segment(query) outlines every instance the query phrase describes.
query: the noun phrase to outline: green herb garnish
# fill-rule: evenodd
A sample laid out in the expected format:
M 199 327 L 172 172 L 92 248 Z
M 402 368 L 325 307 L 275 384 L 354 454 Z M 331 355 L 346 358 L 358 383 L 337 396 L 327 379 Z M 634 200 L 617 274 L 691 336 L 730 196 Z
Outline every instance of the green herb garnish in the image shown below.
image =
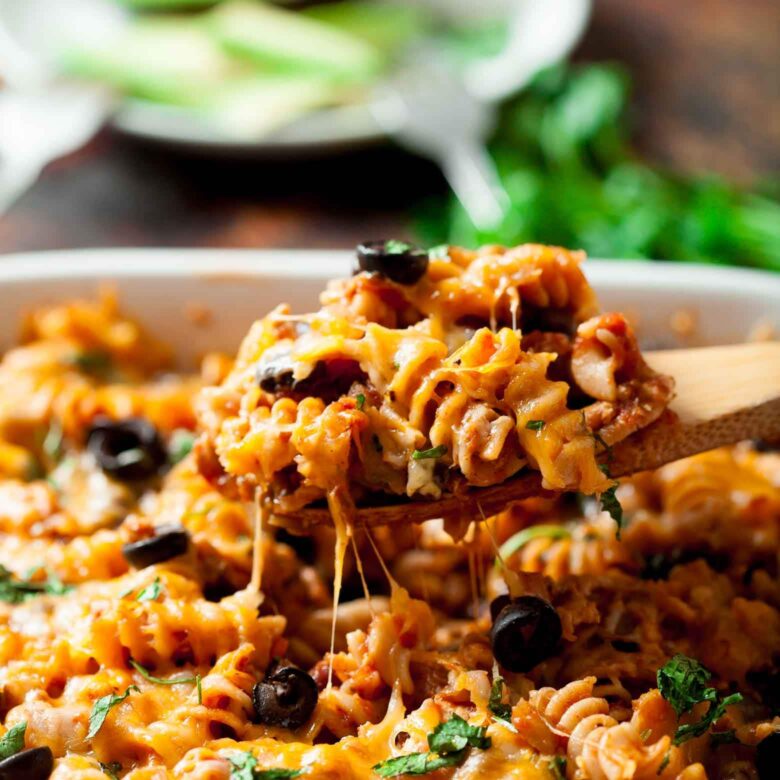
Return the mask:
M 24 749 L 24 738 L 27 724 L 25 720 L 13 726 L 0 739 L 0 759 L 6 759 Z
M 708 731 L 711 725 L 723 715 L 727 706 L 740 702 L 743 697 L 738 692 L 721 699 L 716 689 L 707 685 L 712 674 L 696 660 L 682 654 L 677 654 L 657 672 L 657 685 L 662 695 L 671 705 L 679 719 L 682 715 L 691 711 L 698 704 L 706 701 L 709 705 L 708 710 L 697 723 L 679 725 L 674 736 L 674 743 L 678 745 L 692 738 L 700 736 Z
M 440 445 L 426 450 L 414 450 L 411 457 L 415 460 L 432 459 L 441 457 L 447 453 L 447 447 L 444 445 Z
M 752 191 L 711 175 L 673 175 L 642 160 L 633 146 L 628 118 L 630 79 L 620 66 L 604 63 L 562 64 L 539 73 L 523 91 L 505 104 L 490 149 L 509 202 L 502 222 L 487 231 L 474 225 L 454 195 L 419 210 L 418 232 L 426 245 L 447 242 L 470 247 L 493 243 L 511 246 L 533 241 L 563 246 L 575 246 L 596 257 L 667 259 L 708 263 L 728 263 L 780 270 L 780 191 L 774 178 L 757 186 Z
M 566 771 L 567 761 L 565 757 L 561 756 L 555 756 L 549 760 L 548 767 L 556 780 L 566 780 Z
M 430 753 L 413 753 L 392 758 L 382 762 L 372 767 L 373 771 L 381 777 L 394 777 L 404 775 L 422 775 L 443 768 L 457 766 L 465 759 L 465 750 L 456 753 L 440 756 Z
M 503 694 L 504 682 L 502 677 L 497 675 L 494 679 L 491 688 L 488 705 L 489 709 L 497 719 L 507 722 L 511 722 L 511 706 L 503 701 Z
M 539 431 L 543 429 L 545 425 L 545 420 L 531 420 L 526 423 L 525 428 L 529 430 Z
M 45 582 L 34 582 L 27 579 L 21 580 L 15 579 L 12 573 L 0 564 L 0 600 L 12 604 L 20 604 L 30 599 L 43 594 L 61 596 L 71 591 L 74 587 L 64 585 L 54 572 L 48 572 Z M 31 572 L 31 574 L 40 569 L 36 566 Z
M 621 537 L 621 532 L 624 526 L 624 518 L 623 509 L 616 495 L 616 491 L 619 486 L 619 482 L 616 479 L 609 488 L 601 493 L 599 497 L 602 510 L 608 512 L 617 525 L 616 536 L 619 541 Z M 610 469 L 604 464 L 600 464 L 598 468 L 609 478 L 611 478 Z
M 491 740 L 486 735 L 486 727 L 473 726 L 458 715 L 453 715 L 451 719 L 438 725 L 428 736 L 428 743 L 431 750 L 440 754 L 450 753 L 459 751 L 468 746 L 484 750 L 490 748 Z
M 398 240 L 390 239 L 385 242 L 383 248 L 385 253 L 393 255 L 402 254 L 414 249 L 412 245 L 406 242 Z
M 302 774 L 302 770 L 279 768 L 261 770 L 257 768 L 257 760 L 251 752 L 237 752 L 230 755 L 228 759 L 231 765 L 230 780 L 284 780 L 297 777 Z
M 570 538 L 571 534 L 569 530 L 563 526 L 552 524 L 540 524 L 523 529 L 512 536 L 503 543 L 499 550 L 500 558 L 503 559 L 509 558 L 526 544 L 536 538 L 546 538 L 557 539 Z M 496 564 L 500 564 L 498 558 Z
M 66 358 L 66 363 L 82 372 L 93 375 L 104 375 L 109 371 L 112 365 L 111 357 L 105 352 L 98 350 L 82 350 L 73 353 Z
M 357 410 L 362 411 L 364 407 L 366 399 L 364 394 L 360 393 L 356 395 L 356 406 Z
M 202 704 L 202 699 L 201 678 L 200 674 L 172 679 L 165 679 L 154 676 L 138 662 L 131 658 L 129 660 L 130 665 L 144 677 L 148 681 L 156 684 L 165 685 L 173 685 L 187 683 L 195 683 L 198 691 L 198 704 Z
M 486 727 L 473 726 L 456 714 L 451 719 L 438 725 L 428 736 L 429 753 L 413 753 L 392 758 L 375 765 L 372 769 L 381 777 L 393 777 L 401 775 L 419 775 L 428 773 L 441 768 L 457 766 L 464 761 L 469 748 L 488 749 L 491 744 L 490 738 L 486 736 Z
M 449 257 L 449 252 L 450 246 L 447 244 L 440 244 L 430 248 L 428 251 L 429 258 L 434 259 L 445 259 Z
M 103 725 L 109 712 L 113 707 L 127 699 L 132 692 L 140 692 L 140 689 L 134 685 L 130 685 L 122 695 L 113 694 L 109 694 L 96 700 L 93 706 L 89 719 L 89 729 L 86 738 L 90 739 L 94 737 Z
M 186 429 L 177 429 L 172 434 L 168 446 L 169 458 L 172 464 L 177 464 L 185 458 L 191 451 L 195 442 L 196 436 L 193 432 Z
M 668 750 L 660 763 L 656 772 L 657 775 L 661 775 L 665 769 L 666 769 L 670 762 L 671 756 L 671 752 L 672 751 Z
M 157 599 L 161 594 L 163 590 L 159 576 L 152 583 L 144 587 L 138 594 L 135 600 L 139 602 L 153 601 Z
M 112 762 L 108 763 L 98 762 L 101 770 L 112 780 L 119 780 L 119 774 L 122 770 L 122 765 L 118 762 Z

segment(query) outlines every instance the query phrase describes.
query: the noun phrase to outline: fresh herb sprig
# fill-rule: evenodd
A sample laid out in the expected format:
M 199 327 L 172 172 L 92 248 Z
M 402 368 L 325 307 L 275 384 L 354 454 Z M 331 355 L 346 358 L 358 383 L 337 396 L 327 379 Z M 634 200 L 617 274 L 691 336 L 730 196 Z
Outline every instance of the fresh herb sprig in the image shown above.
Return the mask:
M 465 760 L 469 748 L 488 749 L 492 740 L 486 736 L 486 727 L 473 726 L 458 715 L 453 715 L 451 719 L 436 726 L 427 738 L 430 752 L 424 753 L 414 753 L 398 756 L 379 763 L 373 767 L 373 771 L 381 777 L 394 777 L 402 775 L 421 775 L 443 768 L 457 766 Z
M 109 694 L 96 700 L 93 706 L 89 719 L 89 730 L 87 734 L 87 739 L 92 739 L 99 731 L 102 727 L 111 709 L 115 706 L 126 700 L 132 692 L 140 692 L 140 689 L 134 685 L 130 685 L 123 694 Z
M 438 446 L 424 450 L 414 450 L 411 457 L 415 460 L 432 459 L 440 458 L 448 452 L 446 445 L 440 445 Z
M 73 588 L 62 583 L 55 573 L 48 572 L 46 581 L 33 581 L 29 579 L 18 579 L 6 568 L 0 565 L 0 600 L 12 604 L 19 604 L 43 594 L 60 596 L 70 592 Z
M 488 703 L 488 708 L 496 718 L 507 723 L 511 723 L 511 706 L 503 701 L 503 697 L 504 679 L 499 675 L 495 675 L 492 685 Z
M 596 257 L 658 259 L 753 266 L 780 272 L 780 189 L 775 178 L 749 191 L 713 176 L 677 176 L 649 165 L 636 155 L 627 121 L 630 85 L 627 73 L 617 65 L 594 63 L 557 66 L 539 74 L 522 93 L 505 105 L 490 149 L 508 198 L 502 221 L 489 230 L 476 228 L 454 196 L 419 209 L 418 234 L 425 245 L 447 242 L 464 246 L 498 243 L 511 246 L 531 242 L 577 247 Z
M 156 601 L 162 593 L 163 589 L 160 578 L 158 576 L 153 582 L 143 588 L 136 597 L 136 601 L 141 603 L 149 601 Z
M 235 752 L 228 756 L 228 760 L 231 766 L 230 771 L 230 780 L 286 780 L 297 777 L 302 774 L 302 770 L 281 768 L 259 769 L 257 758 L 250 752 Z
M 707 702 L 709 706 L 698 722 L 678 725 L 673 741 L 677 745 L 706 733 L 717 720 L 724 715 L 726 707 L 741 701 L 743 697 L 740 693 L 734 693 L 722 699 L 716 689 L 707 685 L 712 673 L 695 659 L 678 653 L 657 671 L 657 684 L 662 696 L 669 702 L 679 719 L 683 715 L 692 711 L 697 704 Z
M 24 740 L 27 723 L 25 721 L 12 726 L 0 739 L 0 759 L 5 759 L 21 751 L 24 747 Z
M 202 704 L 202 689 L 201 685 L 202 679 L 200 674 L 170 679 L 166 679 L 154 676 L 144 667 L 138 662 L 131 658 L 129 661 L 130 665 L 145 679 L 150 682 L 161 685 L 174 685 L 184 683 L 195 683 L 198 695 L 198 704 Z
M 623 509 L 617 496 L 616 492 L 619 486 L 619 482 L 615 479 L 611 486 L 599 495 L 601 509 L 609 514 L 615 522 L 617 527 L 616 532 L 617 539 L 620 540 L 622 531 L 625 526 Z M 598 467 L 608 478 L 612 479 L 608 466 L 602 464 Z

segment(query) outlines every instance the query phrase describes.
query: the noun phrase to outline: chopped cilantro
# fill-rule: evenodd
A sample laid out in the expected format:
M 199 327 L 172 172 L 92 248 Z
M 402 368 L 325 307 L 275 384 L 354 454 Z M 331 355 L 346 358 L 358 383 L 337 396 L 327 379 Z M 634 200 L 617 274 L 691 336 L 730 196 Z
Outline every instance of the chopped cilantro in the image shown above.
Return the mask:
M 302 770 L 275 768 L 262 770 L 257 768 L 257 760 L 251 752 L 237 752 L 230 755 L 228 759 L 231 765 L 230 780 L 284 780 L 297 777 L 302 774 Z
M 496 718 L 503 721 L 510 722 L 511 714 L 511 706 L 503 701 L 503 677 L 496 675 L 492 684 L 489 698 L 488 707 Z
M 107 763 L 99 762 L 100 769 L 112 780 L 119 780 L 118 776 L 122 769 L 122 765 L 118 762 L 113 762 Z
M 199 674 L 171 679 L 165 679 L 154 676 L 138 662 L 131 658 L 129 660 L 130 665 L 144 677 L 148 681 L 156 684 L 165 685 L 174 685 L 182 683 L 196 683 L 198 694 L 198 703 L 202 705 L 201 677 Z
M 449 252 L 450 248 L 448 244 L 440 244 L 430 248 L 428 251 L 429 258 L 434 259 L 445 259 L 449 257 Z
M 623 509 L 616 495 L 616 491 L 619 486 L 619 482 L 616 479 L 609 488 L 601 493 L 599 497 L 602 510 L 608 512 L 617 525 L 616 536 L 618 540 L 621 538 L 621 532 L 624 527 L 624 520 Z M 599 468 L 608 478 L 612 477 L 608 466 L 600 463 Z
M 169 458 L 172 464 L 177 464 L 185 458 L 191 451 L 195 442 L 196 436 L 193 432 L 186 429 L 177 429 L 172 434 L 168 446 Z
M 709 706 L 707 711 L 697 723 L 678 725 L 673 741 L 677 745 L 706 733 L 712 724 L 718 720 L 725 712 L 726 707 L 742 700 L 742 694 L 736 693 L 721 699 L 716 689 L 708 686 L 711 673 L 696 660 L 678 653 L 657 672 L 657 685 L 663 697 L 670 703 L 678 718 L 692 710 L 694 706 L 702 702 L 707 702 Z
M 672 751 L 668 750 L 665 755 L 658 767 L 656 774 L 660 776 L 669 764 L 671 757 L 671 752 Z
M 412 456 L 414 460 L 433 459 L 441 457 L 447 453 L 447 447 L 444 445 L 440 445 L 426 450 L 413 450 Z
M 561 756 L 555 756 L 550 759 L 548 766 L 555 780 L 566 780 L 566 771 L 567 761 L 565 757 Z
M 491 741 L 486 735 L 486 727 L 473 726 L 458 715 L 453 715 L 451 719 L 438 725 L 428 736 L 429 748 L 436 753 L 445 754 L 459 751 L 468 746 L 484 750 L 490 747 Z
M 417 775 L 426 774 L 441 768 L 458 766 L 465 759 L 469 747 L 480 749 L 488 749 L 491 744 L 490 738 L 486 736 L 486 727 L 473 726 L 456 714 L 451 719 L 438 725 L 428 736 L 429 753 L 413 753 L 395 757 L 379 763 L 372 768 L 381 777 L 393 777 L 401 775 Z
M 530 420 L 525 425 L 526 429 L 530 430 L 539 431 L 543 429 L 545 425 L 545 420 Z
M 466 750 L 464 749 L 455 753 L 439 756 L 429 753 L 413 753 L 392 758 L 382 762 L 372 767 L 373 771 L 381 777 L 395 777 L 403 775 L 422 775 L 442 768 L 458 766 L 465 758 Z
M 362 411 L 364 407 L 366 399 L 364 394 L 360 393 L 356 395 L 356 406 L 357 410 Z
M 132 691 L 140 692 L 140 689 L 134 685 L 130 685 L 122 695 L 111 694 L 101 697 L 95 701 L 89 719 L 89 729 L 86 738 L 90 739 L 94 737 L 103 725 L 109 712 L 113 707 L 127 699 Z
M 465 759 L 465 749 L 457 753 L 441 756 L 429 753 L 413 753 L 392 758 L 375 765 L 372 770 L 381 777 L 395 777 L 403 775 L 420 775 L 435 771 L 441 768 L 457 766 Z
M 403 254 L 415 248 L 407 242 L 391 239 L 384 242 L 384 251 L 386 254 L 397 255 Z
M 12 604 L 19 604 L 37 596 L 44 594 L 59 596 L 67 593 L 72 590 L 72 586 L 64 585 L 54 572 L 49 572 L 45 582 L 33 582 L 28 579 L 20 580 L 14 578 L 12 573 L 0 564 L 0 600 Z M 36 571 L 41 567 L 36 567 L 32 572 Z
M 82 350 L 73 353 L 66 358 L 66 363 L 84 373 L 95 375 L 102 375 L 108 372 L 112 365 L 111 357 L 105 352 L 98 350 Z
M 230 780 L 254 780 L 254 774 L 257 764 L 257 760 L 251 752 L 232 753 L 228 758 L 231 766 L 230 775 Z
M 515 553 L 531 540 L 544 537 L 554 539 L 570 538 L 571 532 L 564 526 L 552 524 L 539 524 L 523 529 L 512 536 L 501 545 L 499 552 L 501 559 L 506 559 Z
M 161 594 L 163 590 L 159 576 L 152 583 L 144 587 L 139 593 L 136 598 L 137 602 L 155 601 Z
M 601 506 L 602 510 L 608 512 L 609 514 L 616 523 L 617 527 L 616 535 L 619 540 L 621 537 L 621 533 L 624 523 L 623 509 L 616 495 L 616 491 L 619 483 L 615 482 L 610 488 L 601 493 L 600 498 Z
M 24 749 L 24 739 L 27 723 L 25 722 L 20 722 L 9 729 L 0 740 L 0 759 L 6 759 Z

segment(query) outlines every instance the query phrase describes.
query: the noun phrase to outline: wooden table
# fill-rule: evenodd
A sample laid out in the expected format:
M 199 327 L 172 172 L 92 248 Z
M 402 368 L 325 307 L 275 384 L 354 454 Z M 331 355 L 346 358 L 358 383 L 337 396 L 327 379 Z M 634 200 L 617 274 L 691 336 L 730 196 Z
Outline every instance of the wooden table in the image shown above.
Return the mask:
M 134 142 L 107 131 L 83 150 L 50 166 L 36 186 L 0 221 L 0 252 L 97 246 L 314 247 L 346 247 L 366 238 L 409 235 L 409 211 L 424 198 L 446 190 L 434 166 L 385 146 L 336 158 L 283 163 L 214 161 L 182 156 Z M 682 0 L 595 0 L 594 21 L 576 57 L 583 59 L 615 59 L 627 64 L 635 79 L 635 112 L 640 147 L 650 158 L 679 169 L 709 170 L 744 179 L 780 171 L 780 48 L 777 44 L 780 16 L 779 0 Z

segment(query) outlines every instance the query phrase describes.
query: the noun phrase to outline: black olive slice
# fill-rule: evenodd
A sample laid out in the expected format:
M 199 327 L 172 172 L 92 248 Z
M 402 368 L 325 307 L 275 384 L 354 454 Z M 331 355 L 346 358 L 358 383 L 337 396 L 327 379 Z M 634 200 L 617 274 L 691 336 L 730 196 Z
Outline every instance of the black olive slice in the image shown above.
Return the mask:
M 303 725 L 311 716 L 318 700 L 318 690 L 314 680 L 307 672 L 291 666 L 286 666 L 276 670 L 254 686 L 252 698 L 258 721 L 263 724 L 291 729 L 296 729 Z
M 380 274 L 393 281 L 403 285 L 412 285 L 418 282 L 427 271 L 429 260 L 428 252 L 405 242 L 393 240 L 369 241 L 359 244 L 356 251 L 358 263 L 356 273 L 361 271 Z
M 157 535 L 123 545 L 122 554 L 128 563 L 137 568 L 145 568 L 154 564 L 163 562 L 183 554 L 187 551 L 190 536 L 184 528 L 177 526 L 161 526 L 155 530 Z
M 529 671 L 539 663 L 554 654 L 562 634 L 561 621 L 554 607 L 547 601 L 538 596 L 521 596 L 503 607 L 494 620 L 490 635 L 494 656 L 500 665 L 510 671 L 520 673 Z
M 780 766 L 780 731 L 775 731 L 759 742 L 756 749 L 756 755 L 755 759 L 756 767 L 760 780 L 776 780 Z
M 167 451 L 155 427 L 148 421 L 142 418 L 128 418 L 117 421 L 106 418 L 97 418 L 90 429 L 87 438 L 87 448 L 95 458 L 98 465 L 106 474 L 119 480 L 133 482 L 148 479 L 156 475 L 167 462 Z
M 504 607 L 511 603 L 511 597 L 507 594 L 502 594 L 493 599 L 489 605 L 491 620 L 495 621 L 498 615 Z
M 46 780 L 52 774 L 54 763 L 52 751 L 49 747 L 36 747 L 21 751 L 7 758 L 0 761 L 0 780 Z

